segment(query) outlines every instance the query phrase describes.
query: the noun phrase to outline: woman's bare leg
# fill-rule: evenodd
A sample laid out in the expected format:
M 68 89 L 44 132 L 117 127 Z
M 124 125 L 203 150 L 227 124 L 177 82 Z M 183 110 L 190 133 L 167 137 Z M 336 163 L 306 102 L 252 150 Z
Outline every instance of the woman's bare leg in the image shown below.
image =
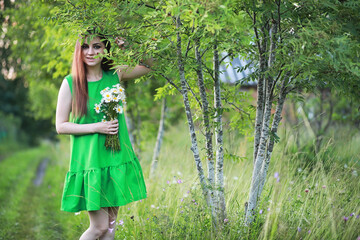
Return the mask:
M 90 211 L 88 212 L 90 220 L 90 225 L 88 229 L 83 233 L 79 240 L 95 240 L 99 238 L 105 234 L 108 230 L 109 222 L 108 208 L 101 208 L 100 210 L 96 211 Z
M 108 212 L 108 217 L 109 221 L 108 230 L 104 235 L 99 238 L 99 240 L 114 240 L 115 233 L 116 227 L 116 220 L 118 212 L 119 207 L 109 207 L 107 208 Z

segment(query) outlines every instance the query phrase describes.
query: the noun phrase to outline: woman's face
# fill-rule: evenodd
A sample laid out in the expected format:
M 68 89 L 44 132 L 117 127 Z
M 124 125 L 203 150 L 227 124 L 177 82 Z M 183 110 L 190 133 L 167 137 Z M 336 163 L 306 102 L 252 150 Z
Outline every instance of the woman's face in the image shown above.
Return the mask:
M 84 42 L 82 46 L 82 59 L 85 64 L 90 67 L 97 66 L 95 65 L 101 64 L 101 62 L 103 58 L 99 57 L 95 58 L 96 55 L 100 54 L 104 54 L 105 45 L 104 44 L 99 37 L 93 37 L 91 40 L 91 37 L 87 37 Z

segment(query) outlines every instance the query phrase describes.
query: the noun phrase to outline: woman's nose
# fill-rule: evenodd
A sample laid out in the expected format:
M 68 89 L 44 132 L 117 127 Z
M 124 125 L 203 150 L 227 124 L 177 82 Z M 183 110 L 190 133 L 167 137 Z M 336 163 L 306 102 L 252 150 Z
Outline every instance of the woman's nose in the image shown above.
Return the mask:
M 95 53 L 94 48 L 90 46 L 89 49 L 88 54 L 90 54 L 90 55 Z

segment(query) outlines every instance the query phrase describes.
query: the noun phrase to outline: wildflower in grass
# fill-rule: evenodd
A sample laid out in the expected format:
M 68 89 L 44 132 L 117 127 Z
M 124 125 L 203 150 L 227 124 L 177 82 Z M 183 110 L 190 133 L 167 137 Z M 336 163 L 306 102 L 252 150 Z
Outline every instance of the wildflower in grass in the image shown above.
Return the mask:
M 358 235 L 357 240 L 360 240 L 360 236 L 359 237 Z
M 124 221 L 121 219 L 120 221 L 119 219 L 118 225 L 123 226 L 124 225 Z
M 169 184 L 170 184 L 170 181 L 168 179 L 166 183 Z
M 82 212 L 75 212 L 75 215 L 78 215 Z
M 355 170 L 352 171 L 352 176 L 355 177 L 359 176 L 358 175 L 357 171 Z
M 356 217 L 358 220 L 359 216 L 359 215 L 357 215 Z
M 297 231 L 300 232 L 301 230 L 301 228 L 299 227 L 297 227 Z
M 270 208 L 267 208 L 267 211 L 270 211 Z
M 180 211 L 180 213 L 183 213 L 183 211 Z
M 111 225 L 115 223 L 116 221 L 117 220 L 112 220 L 114 221 L 110 222 Z
M 263 212 L 262 208 L 261 210 L 260 208 L 259 214 L 262 214 Z
M 349 218 L 345 216 L 343 218 L 344 222 L 347 222 Z
M 311 232 L 311 230 L 308 230 L 309 235 Z
M 111 234 L 113 232 L 114 228 L 108 228 L 108 230 Z
M 194 202 L 194 205 L 198 205 L 198 203 L 196 202 Z
M 224 221 L 225 224 L 229 222 L 229 219 L 225 218 Z
M 355 213 L 351 213 L 350 216 L 351 217 L 355 215 Z
M 185 201 L 183 200 L 185 199 L 181 198 L 181 202 Z
M 183 174 L 179 171 L 177 171 L 177 174 L 181 176 Z
M 165 191 L 165 188 L 163 188 L 163 191 Z
M 238 177 L 234 176 L 233 178 L 234 180 L 238 180 Z
M 141 202 L 142 202 L 142 200 L 138 200 Z
M 305 189 L 305 192 L 308 193 L 309 191 L 309 189 Z
M 190 192 L 190 190 L 188 190 L 187 193 L 188 195 Z
M 325 189 L 326 187 L 326 185 L 323 185 L 322 188 Z
M 278 183 L 280 181 L 280 177 L 278 172 L 275 172 L 274 175 L 274 179 L 275 177 Z
M 155 205 L 151 205 L 151 208 L 155 208 Z
M 130 210 L 130 208 L 127 209 Z
M 148 220 L 149 220 L 149 218 L 145 219 Z
M 181 178 L 180 180 L 179 178 L 177 181 L 178 184 L 181 184 L 182 182 Z

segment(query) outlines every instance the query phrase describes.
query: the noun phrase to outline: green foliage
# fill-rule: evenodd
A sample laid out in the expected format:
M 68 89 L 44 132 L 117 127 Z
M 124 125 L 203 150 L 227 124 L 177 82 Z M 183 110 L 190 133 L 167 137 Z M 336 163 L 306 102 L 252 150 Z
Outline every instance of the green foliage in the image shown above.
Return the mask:
M 294 152 L 286 154 L 283 150 L 295 143 L 296 132 L 287 129 L 287 133 L 280 131 L 280 136 L 285 139 L 278 146 L 285 142 L 287 147 L 274 147 L 274 161 L 271 162 L 263 197 L 256 211 L 256 219 L 250 232 L 243 224 L 244 206 L 251 179 L 251 152 L 247 146 L 245 154 L 238 146 L 227 143 L 225 147 L 231 152 L 241 156 L 248 156 L 248 159 L 238 162 L 227 161 L 225 167 L 226 199 L 228 212 L 227 221 L 222 230 L 213 233 L 210 226 L 210 215 L 196 183 L 197 174 L 191 167 L 183 168 L 192 164 L 186 127 L 180 124 L 170 128 L 165 134 L 164 148 L 160 156 L 158 178 L 151 180 L 147 177 L 150 166 L 153 141 L 148 141 L 141 156 L 145 179 L 149 195 L 147 199 L 121 207 L 117 221 L 116 239 L 129 238 L 160 239 L 300 239 L 356 239 L 359 235 L 359 211 L 357 198 L 360 192 L 358 181 L 360 168 L 357 156 L 360 136 L 349 127 L 341 127 L 332 131 L 342 133 L 339 135 L 331 133 L 333 144 L 322 148 L 322 153 L 331 150 L 331 154 L 321 155 L 332 166 L 328 171 L 324 169 L 324 164 L 320 161 L 316 162 L 312 172 L 303 164 L 305 153 Z M 59 211 L 64 178 L 68 167 L 69 142 L 68 137 L 62 136 L 60 144 L 54 146 L 48 145 L 32 150 L 22 151 L 0 161 L 4 173 L 0 181 L 0 198 L 3 204 L 1 208 L 0 236 L 5 239 L 18 239 L 24 236 L 34 239 L 76 239 L 87 229 L 89 221 L 86 213 L 82 212 L 78 215 Z M 37 187 L 33 186 L 32 181 L 38 163 L 45 156 L 50 159 L 42 184 Z M 241 139 L 236 141 L 249 146 L 252 142 Z M 273 175 L 278 172 L 279 180 Z M 349 217 L 346 222 L 343 217 Z M 118 224 L 121 219 L 123 224 Z

